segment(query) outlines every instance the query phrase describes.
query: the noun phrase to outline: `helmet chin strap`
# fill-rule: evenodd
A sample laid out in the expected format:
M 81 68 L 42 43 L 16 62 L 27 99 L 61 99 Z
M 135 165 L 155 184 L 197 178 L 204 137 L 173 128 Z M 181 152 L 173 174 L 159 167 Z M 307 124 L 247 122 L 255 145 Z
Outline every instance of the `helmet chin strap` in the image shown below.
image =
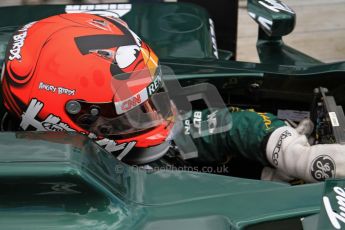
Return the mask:
M 162 157 L 166 154 L 170 147 L 170 145 L 168 141 L 166 141 L 159 145 L 151 147 L 145 148 L 143 148 L 137 147 L 130 151 L 122 160 L 124 162 L 131 165 L 140 165 L 147 164 L 156 160 Z

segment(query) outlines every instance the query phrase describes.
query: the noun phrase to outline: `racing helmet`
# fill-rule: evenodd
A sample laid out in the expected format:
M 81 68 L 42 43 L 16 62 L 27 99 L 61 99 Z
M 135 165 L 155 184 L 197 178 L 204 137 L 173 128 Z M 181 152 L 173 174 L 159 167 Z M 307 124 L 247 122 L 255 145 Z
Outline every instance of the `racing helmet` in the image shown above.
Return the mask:
M 174 124 L 174 107 L 162 86 L 161 69 L 158 58 L 152 49 L 133 32 L 129 29 L 126 23 L 119 19 L 84 13 L 58 15 L 24 25 L 15 32 L 9 42 L 1 77 L 4 105 L 11 115 L 18 118 L 21 130 L 56 131 L 75 131 L 83 133 L 96 140 L 98 144 L 125 162 L 133 164 L 144 164 L 157 159 L 164 155 L 169 146 L 166 140 Z

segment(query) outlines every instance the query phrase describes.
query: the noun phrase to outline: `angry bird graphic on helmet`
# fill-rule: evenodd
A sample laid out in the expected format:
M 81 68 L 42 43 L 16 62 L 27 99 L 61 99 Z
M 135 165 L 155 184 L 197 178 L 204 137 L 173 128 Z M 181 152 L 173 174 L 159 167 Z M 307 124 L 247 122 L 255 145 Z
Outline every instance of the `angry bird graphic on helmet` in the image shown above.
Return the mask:
M 162 77 L 158 58 L 151 48 L 134 33 L 127 26 L 122 20 L 110 18 L 89 14 L 62 14 L 25 25 L 17 30 L 9 41 L 2 76 L 2 89 L 4 104 L 10 114 L 19 119 L 21 129 L 26 130 L 51 131 L 74 131 L 81 132 L 95 139 L 97 143 L 124 161 L 129 163 L 142 164 L 152 161 L 162 156 L 169 146 L 165 141 L 174 123 L 174 108 L 162 87 Z

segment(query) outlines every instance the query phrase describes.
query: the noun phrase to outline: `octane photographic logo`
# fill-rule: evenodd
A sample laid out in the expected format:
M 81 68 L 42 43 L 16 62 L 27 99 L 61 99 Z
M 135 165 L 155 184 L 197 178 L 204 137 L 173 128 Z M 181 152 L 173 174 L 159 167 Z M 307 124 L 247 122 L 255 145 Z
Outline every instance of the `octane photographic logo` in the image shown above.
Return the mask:
M 198 158 L 198 152 L 193 140 L 197 138 L 227 131 L 231 129 L 232 125 L 232 120 L 231 115 L 217 89 L 214 85 L 207 83 L 203 83 L 186 87 L 182 87 L 171 69 L 166 66 L 161 66 L 161 72 L 149 86 L 143 89 L 145 93 L 144 99 L 140 95 L 140 101 L 135 94 L 133 99 L 132 96 L 130 102 L 134 108 L 137 103 L 141 103 L 147 100 L 146 94 L 148 97 L 162 85 L 166 92 L 160 92 L 158 97 L 150 97 L 158 112 L 159 111 L 165 111 L 167 106 L 171 106 L 171 104 L 167 105 L 166 101 L 173 101 L 174 106 L 176 106 L 177 113 L 175 117 L 175 123 L 172 131 L 174 136 L 169 135 L 168 140 L 174 140 L 183 159 Z M 115 104 L 117 113 L 122 113 L 126 116 L 129 123 L 132 127 L 137 127 L 142 122 L 156 122 L 160 123 L 160 117 L 157 121 L 153 121 L 151 116 L 139 109 L 134 113 L 124 113 L 128 105 L 127 99 Z M 201 111 L 193 111 L 191 102 L 200 100 L 203 100 L 211 113 L 203 118 Z M 125 87 L 128 91 L 130 87 Z M 185 126 L 183 128 L 177 128 Z
M 332 225 L 335 229 L 340 229 L 343 227 L 341 226 L 345 224 L 345 190 L 342 188 L 337 186 L 333 188 L 334 193 L 335 192 L 334 196 L 330 197 L 326 196 L 323 196 L 323 203 L 328 217 Z M 333 200 L 335 196 L 337 203 L 338 207 L 332 207 L 331 203 L 330 198 Z
M 167 110 L 162 106 L 167 106 L 164 94 L 173 102 L 177 109 L 178 113 L 175 120 L 175 127 L 179 124 L 183 124 L 184 120 L 189 119 L 192 114 L 192 107 L 191 102 L 199 100 L 203 100 L 206 104 L 210 112 L 204 120 L 201 111 L 195 111 L 192 118 L 193 126 L 189 126 L 188 135 L 184 135 L 185 129 L 174 129 L 178 131 L 172 138 L 179 149 L 183 159 L 198 158 L 198 151 L 192 139 L 204 136 L 225 132 L 231 129 L 232 125 L 231 115 L 217 89 L 214 85 L 207 83 L 203 83 L 186 87 L 182 87 L 170 68 L 164 67 L 162 77 L 155 81 L 145 89 L 149 95 L 151 91 L 156 91 L 162 83 L 166 91 L 161 93 L 159 97 L 155 97 L 154 103 L 158 110 Z M 35 98 L 31 100 L 27 109 L 22 115 L 22 119 L 20 126 L 24 131 L 33 126 L 37 131 L 76 131 L 67 124 L 60 120 L 62 119 L 52 113 L 42 121 L 38 119 L 38 115 L 45 105 Z M 96 143 L 103 147 L 109 152 L 120 152 L 117 158 L 120 160 L 127 155 L 132 148 L 136 145 L 135 141 L 120 144 L 110 139 L 105 138 L 96 141 Z M 133 118 L 131 113 L 125 113 L 128 118 L 128 122 L 134 127 L 138 125 L 138 121 L 145 121 L 148 115 L 139 109 Z M 42 90 L 47 90 L 55 93 L 57 89 L 50 85 L 42 86 Z M 97 139 L 96 135 L 92 134 L 88 136 L 92 139 Z M 226 122 L 223 117 L 227 118 Z
M 186 119 L 188 120 L 184 120 L 184 130 L 185 128 L 184 134 L 186 135 L 190 135 L 191 133 L 191 124 L 193 124 L 193 126 L 199 135 L 201 135 L 202 129 L 202 127 L 201 126 L 203 121 L 205 121 L 205 119 L 203 119 L 203 115 L 202 111 L 194 111 L 193 114 L 193 118 L 192 120 Z M 206 120 L 208 128 L 208 132 L 211 134 L 213 134 L 217 125 L 217 114 L 218 110 L 215 111 L 207 115 L 207 119 Z
M 171 101 L 173 101 L 177 109 L 178 113 L 175 120 L 175 126 L 182 126 L 185 128 L 175 129 L 176 132 L 172 138 L 177 146 L 183 159 L 198 158 L 198 152 L 193 140 L 197 138 L 211 135 L 228 131 L 232 128 L 232 121 L 231 114 L 216 87 L 209 83 L 202 83 L 186 87 L 182 87 L 174 74 L 173 70 L 166 66 L 161 66 L 162 72 L 161 78 L 163 86 L 166 92 L 163 94 L 167 94 Z M 193 111 L 191 102 L 199 100 L 204 101 L 209 111 L 208 115 L 203 116 L 202 111 Z M 157 97 L 155 104 L 160 105 L 166 105 L 164 102 L 164 97 Z M 129 121 L 134 123 L 136 123 L 135 116 Z
M 225 174 L 230 172 L 229 167 L 229 166 L 224 165 L 220 165 L 215 167 L 209 166 L 200 166 L 202 167 L 196 166 L 186 166 L 188 165 L 180 166 L 169 165 L 161 166 L 142 165 L 136 166 L 138 165 L 132 165 L 130 170 L 137 170 L 139 171 L 144 170 L 151 173 L 158 171 L 162 171 L 166 170 L 171 171 L 180 171 L 199 172 L 217 174 Z M 122 174 L 128 170 L 123 164 L 117 163 L 119 164 L 116 164 L 114 170 L 116 174 Z

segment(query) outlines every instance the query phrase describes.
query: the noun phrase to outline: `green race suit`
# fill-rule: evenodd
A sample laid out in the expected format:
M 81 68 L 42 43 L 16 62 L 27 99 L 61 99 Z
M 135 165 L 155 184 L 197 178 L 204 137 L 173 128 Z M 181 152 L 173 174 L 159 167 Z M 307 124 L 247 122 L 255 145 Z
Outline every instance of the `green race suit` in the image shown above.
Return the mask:
M 192 117 L 183 121 L 184 125 L 184 135 L 191 135 L 190 133 L 193 128 L 197 131 L 200 129 L 200 122 L 206 122 L 209 124 L 215 121 L 220 125 L 225 127 L 229 123 L 233 125 L 224 132 L 214 133 L 210 132 L 206 135 L 192 139 L 197 149 L 198 154 L 197 161 L 204 164 L 226 162 L 229 156 L 241 155 L 247 158 L 261 162 L 264 165 L 268 165 L 264 150 L 268 135 L 279 127 L 287 125 L 272 114 L 256 112 L 252 110 L 244 110 L 234 107 L 229 108 L 230 113 L 224 110 L 217 111 L 212 113 L 208 110 L 198 111 L 193 111 L 191 116 Z M 216 113 L 217 116 L 212 116 Z

